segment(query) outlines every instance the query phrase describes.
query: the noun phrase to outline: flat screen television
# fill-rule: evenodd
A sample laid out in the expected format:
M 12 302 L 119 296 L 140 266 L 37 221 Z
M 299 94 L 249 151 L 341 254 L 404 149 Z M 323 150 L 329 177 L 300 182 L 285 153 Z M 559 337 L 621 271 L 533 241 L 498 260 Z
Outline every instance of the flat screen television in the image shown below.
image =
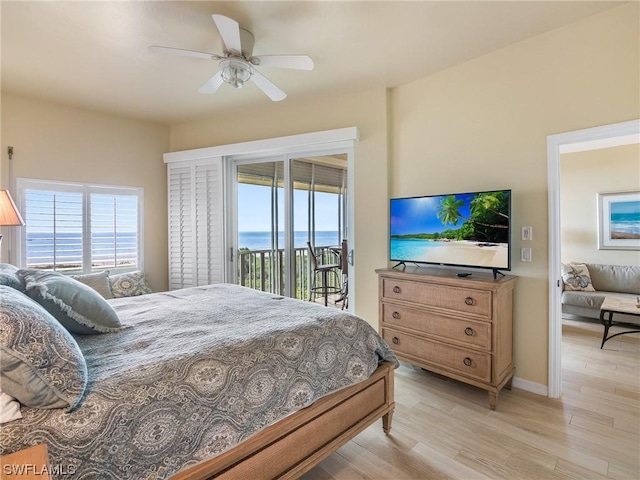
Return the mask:
M 403 198 L 391 198 L 390 203 L 390 261 L 400 262 L 395 266 L 409 262 L 419 264 L 433 264 L 451 266 L 492 269 L 495 277 L 501 270 L 511 270 L 511 190 L 496 190 L 465 193 L 456 193 Z

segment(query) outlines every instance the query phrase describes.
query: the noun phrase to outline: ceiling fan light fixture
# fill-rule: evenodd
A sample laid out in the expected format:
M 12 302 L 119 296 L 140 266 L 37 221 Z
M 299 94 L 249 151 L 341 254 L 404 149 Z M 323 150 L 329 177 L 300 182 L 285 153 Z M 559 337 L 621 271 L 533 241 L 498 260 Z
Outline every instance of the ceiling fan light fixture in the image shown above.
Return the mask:
M 250 79 L 252 72 L 250 64 L 243 60 L 231 58 L 233 59 L 226 59 L 220 62 L 222 80 L 235 88 L 241 88 L 244 84 L 244 83 Z

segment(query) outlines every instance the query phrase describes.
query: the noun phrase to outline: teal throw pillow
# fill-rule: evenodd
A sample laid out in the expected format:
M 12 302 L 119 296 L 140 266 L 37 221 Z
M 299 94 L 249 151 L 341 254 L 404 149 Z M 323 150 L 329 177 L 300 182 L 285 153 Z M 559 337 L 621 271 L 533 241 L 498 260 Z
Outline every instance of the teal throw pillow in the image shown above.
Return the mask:
M 10 264 L 0 263 L 0 285 L 5 285 L 20 291 L 24 292 L 25 288 L 25 284 L 22 278 L 18 274 L 18 268 Z
M 20 270 L 19 273 L 25 281 L 27 294 L 46 309 L 50 313 L 70 332 L 76 334 L 91 334 L 113 332 L 121 329 L 122 325 L 116 312 L 100 294 L 90 287 L 74 279 L 54 271 L 36 270 Z

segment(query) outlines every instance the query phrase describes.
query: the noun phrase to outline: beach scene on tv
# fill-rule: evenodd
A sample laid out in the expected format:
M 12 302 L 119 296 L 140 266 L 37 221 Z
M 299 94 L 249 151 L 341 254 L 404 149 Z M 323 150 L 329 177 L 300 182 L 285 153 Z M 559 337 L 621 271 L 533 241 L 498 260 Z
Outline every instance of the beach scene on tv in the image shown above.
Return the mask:
M 392 199 L 390 203 L 390 259 L 394 261 L 434 263 L 504 269 L 509 267 L 509 190 L 423 197 Z

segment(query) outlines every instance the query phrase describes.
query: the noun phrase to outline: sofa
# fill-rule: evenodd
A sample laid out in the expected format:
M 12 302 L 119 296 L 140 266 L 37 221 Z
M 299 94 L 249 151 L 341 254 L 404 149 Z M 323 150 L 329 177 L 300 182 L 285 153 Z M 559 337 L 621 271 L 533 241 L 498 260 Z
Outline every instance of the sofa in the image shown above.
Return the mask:
M 600 319 L 600 308 L 606 296 L 612 295 L 636 299 L 640 294 L 640 266 L 630 266 L 595 264 L 590 263 L 580 264 L 563 264 L 562 269 L 563 288 L 562 299 L 562 313 L 597 319 Z M 622 314 L 615 314 L 614 321 L 640 323 L 640 316 Z

